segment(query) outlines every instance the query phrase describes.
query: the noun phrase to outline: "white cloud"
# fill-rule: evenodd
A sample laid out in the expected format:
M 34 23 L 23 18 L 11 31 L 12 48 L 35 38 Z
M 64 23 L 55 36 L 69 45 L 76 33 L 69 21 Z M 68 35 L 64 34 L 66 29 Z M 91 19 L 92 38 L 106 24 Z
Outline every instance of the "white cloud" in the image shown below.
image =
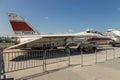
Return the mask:
M 64 32 L 64 34 L 68 34 L 70 32 Z
M 48 18 L 49 17 L 45 17 L 43 18 L 47 20 Z
M 48 33 L 40 32 L 40 34 L 45 35 Z
M 56 34 L 62 34 L 62 32 L 55 32 L 57 33 L 53 33 Z
M 68 31 L 69 33 L 73 33 L 75 31 L 73 29 L 69 29 Z
M 120 8 L 117 8 L 118 11 L 120 11 Z

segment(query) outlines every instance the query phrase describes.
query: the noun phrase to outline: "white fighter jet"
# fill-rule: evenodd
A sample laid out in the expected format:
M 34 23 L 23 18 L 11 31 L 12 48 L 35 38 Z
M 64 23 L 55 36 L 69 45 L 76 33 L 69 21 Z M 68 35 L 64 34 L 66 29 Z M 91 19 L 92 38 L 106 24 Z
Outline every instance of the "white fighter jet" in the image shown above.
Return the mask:
M 99 32 L 95 31 L 91 29 L 87 30 L 83 32 L 71 34 L 63 34 L 43 35 L 41 34 L 36 30 L 27 22 L 20 16 L 16 14 L 12 13 L 8 13 L 8 16 L 9 20 L 14 32 L 15 32 L 16 36 L 15 36 L 17 39 L 17 44 L 9 47 L 6 49 L 11 49 L 15 48 L 24 49 L 24 48 L 29 49 L 38 49 L 43 50 L 60 47 L 62 46 L 63 47 L 68 48 L 72 46 L 77 46 L 79 48 L 82 43 L 95 43 L 99 42 L 103 41 L 101 42 L 106 42 L 111 41 L 111 39 L 105 36 Z
M 111 42 L 111 43 L 113 47 L 116 46 L 120 46 L 120 30 L 110 29 L 108 29 L 107 33 L 106 31 L 106 36 L 107 36 L 113 40 L 113 42 Z

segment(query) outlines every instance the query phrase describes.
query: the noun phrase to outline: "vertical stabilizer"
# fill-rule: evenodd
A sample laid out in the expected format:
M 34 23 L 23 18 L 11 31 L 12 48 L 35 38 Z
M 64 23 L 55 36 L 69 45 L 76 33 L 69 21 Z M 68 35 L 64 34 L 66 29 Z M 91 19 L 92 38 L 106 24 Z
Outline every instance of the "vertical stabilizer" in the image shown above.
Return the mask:
M 12 13 L 8 13 L 8 17 L 11 25 L 16 35 L 28 35 L 35 34 L 39 34 L 39 32 L 34 29 L 31 25 L 24 20 L 25 19 L 20 16 L 16 14 Z

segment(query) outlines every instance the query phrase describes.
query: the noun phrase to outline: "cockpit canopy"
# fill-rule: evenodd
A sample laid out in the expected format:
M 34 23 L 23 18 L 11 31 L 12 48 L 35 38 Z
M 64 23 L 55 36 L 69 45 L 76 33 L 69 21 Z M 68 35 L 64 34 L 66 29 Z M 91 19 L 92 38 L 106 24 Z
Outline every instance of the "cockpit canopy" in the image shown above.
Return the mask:
M 95 33 L 96 34 L 103 35 L 103 34 L 97 31 L 95 31 L 92 29 L 87 29 L 86 32 L 89 33 Z

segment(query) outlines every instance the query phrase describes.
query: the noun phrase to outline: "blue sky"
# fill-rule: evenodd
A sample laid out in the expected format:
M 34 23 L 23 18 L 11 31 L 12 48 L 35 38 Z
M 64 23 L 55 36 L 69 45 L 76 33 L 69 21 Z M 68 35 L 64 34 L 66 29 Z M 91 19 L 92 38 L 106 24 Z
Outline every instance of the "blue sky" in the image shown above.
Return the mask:
M 54 33 L 62 33 L 71 31 L 76 32 L 78 32 L 86 30 L 88 28 L 92 28 L 99 31 L 103 33 L 108 29 L 110 28 L 119 29 L 120 31 L 120 0 L 0 0 L 0 36 L 5 35 L 13 35 L 14 33 L 12 29 L 11 30 L 11 26 L 9 23 L 8 18 L 6 14 L 9 12 L 15 13 L 20 15 L 25 18 L 25 20 L 31 24 L 32 25 L 40 32 L 49 34 Z

